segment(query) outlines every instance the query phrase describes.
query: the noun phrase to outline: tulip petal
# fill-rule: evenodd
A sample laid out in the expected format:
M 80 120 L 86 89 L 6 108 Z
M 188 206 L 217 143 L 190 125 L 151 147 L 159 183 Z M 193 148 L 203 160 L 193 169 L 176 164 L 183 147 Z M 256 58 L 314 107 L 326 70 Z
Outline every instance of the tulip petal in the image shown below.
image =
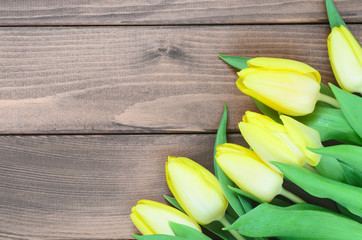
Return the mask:
M 281 132 L 277 133 L 273 133 L 269 131 L 249 123 L 241 122 L 239 124 L 239 128 L 242 134 L 245 139 L 255 152 L 265 163 L 270 164 L 269 161 L 277 161 L 301 166 L 300 165 L 304 164 L 305 158 L 303 154 L 299 149 L 292 141 L 287 134 Z M 277 168 L 271 166 L 274 170 L 278 171 Z
M 318 83 L 322 82 L 321 81 L 321 77 L 318 71 L 306 64 L 298 61 L 288 59 L 274 58 L 261 57 L 257 57 L 252 59 L 247 62 L 249 67 L 260 68 L 270 70 L 289 71 L 298 73 L 302 73 L 308 76 L 308 77 L 313 76 L 314 80 Z
M 266 71 L 248 68 L 238 72 L 239 78 L 236 83 L 237 87 L 244 93 L 262 102 L 268 106 L 278 111 L 286 114 L 296 116 L 310 114 L 313 110 L 317 101 L 319 93 L 320 85 L 310 77 L 297 72 L 279 71 L 274 71 L 270 70 Z
M 282 115 L 280 117 L 289 135 L 293 141 L 302 151 L 307 158 L 307 162 L 312 166 L 316 166 L 319 162 L 321 157 L 320 155 L 315 153 L 308 150 L 307 147 L 312 148 L 320 148 L 324 146 L 321 143 L 320 137 L 319 133 L 315 130 L 303 124 L 288 116 Z
M 241 189 L 263 200 L 264 201 L 269 202 L 281 191 L 281 187 L 283 180 L 282 175 L 273 170 L 257 157 L 257 155 L 250 150 L 244 148 L 250 152 L 250 154 L 244 154 L 226 151 L 219 151 L 216 156 L 217 161 L 219 165 L 223 170 L 233 181 Z
M 171 221 L 186 225 L 195 229 L 201 232 L 201 228 L 189 217 L 185 214 L 178 210 L 169 206 L 154 201 L 146 200 L 140 200 L 135 207 L 132 208 L 131 218 L 135 225 L 141 232 L 143 234 L 163 234 L 174 235 L 168 223 L 170 221 Z
M 204 225 L 218 219 L 223 216 L 228 204 L 221 187 L 215 176 L 214 176 L 208 171 L 200 165 L 190 159 L 170 157 L 166 165 L 166 176 L 168 185 L 171 191 L 181 206 L 187 214 L 198 222 Z
M 335 27 L 332 31 L 328 38 L 328 51 L 331 64 L 334 74 L 337 80 L 339 85 L 345 90 L 349 92 L 357 92 L 362 93 L 362 49 L 357 41 L 350 32 L 350 31 L 343 26 L 339 28 Z

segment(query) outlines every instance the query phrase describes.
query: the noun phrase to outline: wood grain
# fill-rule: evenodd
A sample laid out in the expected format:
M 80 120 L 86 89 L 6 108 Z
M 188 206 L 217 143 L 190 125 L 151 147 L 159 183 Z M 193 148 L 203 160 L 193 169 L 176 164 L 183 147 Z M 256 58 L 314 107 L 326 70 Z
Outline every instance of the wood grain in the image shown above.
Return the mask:
M 163 202 L 163 194 L 170 194 L 165 180 L 164 167 L 168 155 L 188 157 L 200 163 L 212 171 L 213 161 L 212 157 L 215 134 L 185 135 L 149 135 L 67 136 L 0 136 L 0 239 L 130 239 L 132 234 L 137 232 L 129 218 L 131 207 L 135 205 L 137 201 L 144 198 Z M 230 139 L 241 144 L 245 144 L 239 135 L 234 134 Z
M 320 71 L 324 82 L 334 81 L 329 64 L 326 43 L 329 30 L 327 25 L 284 25 L 280 26 L 237 26 L 133 27 L 43 28 L 21 28 L 13 27 L 0 29 L 0 126 L 0 133 L 93 133 L 116 132 L 213 132 L 217 127 L 224 103 L 228 103 L 230 110 L 229 130 L 237 131 L 237 124 L 245 110 L 256 110 L 252 101 L 235 87 L 235 70 L 229 67 L 217 57 L 217 53 L 254 57 L 259 56 L 281 57 L 294 59 L 306 62 Z M 362 40 L 362 25 L 352 25 L 351 30 L 359 40 Z
M 0 25 L 4 26 L 13 25 L 134 25 L 144 25 L 197 24 L 244 24 L 267 23 L 327 23 L 327 16 L 323 0 L 241 0 L 208 1 L 192 0 L 178 0 L 174 1 L 168 0 L 125 0 L 121 1 L 107 0 L 34 0 L 30 1 L 22 0 L 0 0 Z M 362 5 L 359 0 L 333 0 L 346 22 L 362 23 Z

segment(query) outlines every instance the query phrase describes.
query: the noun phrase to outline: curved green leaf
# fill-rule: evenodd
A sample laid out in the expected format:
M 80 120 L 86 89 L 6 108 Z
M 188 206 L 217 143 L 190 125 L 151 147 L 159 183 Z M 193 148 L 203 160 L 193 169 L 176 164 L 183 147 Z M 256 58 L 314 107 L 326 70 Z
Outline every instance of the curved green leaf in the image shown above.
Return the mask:
M 348 28 L 338 12 L 332 0 L 325 0 L 326 7 L 328 16 L 328 19 L 330 24 L 330 28 L 332 29 L 335 27 L 339 27 L 342 25 L 346 27 L 348 30 Z
M 283 239 L 325 240 L 335 240 L 358 239 L 362 239 L 362 225 L 343 216 L 327 211 L 314 210 L 314 207 L 304 206 L 302 208 L 293 206 L 284 208 L 275 206 L 268 204 L 261 204 L 253 210 L 242 216 L 230 227 L 226 229 L 234 229 L 247 236 L 256 237 L 271 236 L 280 237 L 284 237 Z
M 210 240 L 212 239 L 208 237 L 202 233 L 188 226 L 181 224 L 180 224 L 173 222 L 169 222 L 169 224 L 171 228 L 175 235 L 175 236 L 180 237 L 184 239 L 193 240 L 197 239 L 204 240 Z
M 241 70 L 245 68 L 248 68 L 247 61 L 251 59 L 252 58 L 236 56 L 224 55 L 218 54 L 219 57 L 228 64 L 233 67 L 239 70 Z
M 305 116 L 299 117 L 295 117 L 295 119 L 312 128 L 316 130 L 320 133 L 321 139 L 322 141 L 333 140 L 337 140 L 344 143 L 362 144 L 362 140 L 354 130 L 348 122 L 340 109 L 331 108 L 317 105 L 313 113 Z
M 362 173 L 362 147 L 353 145 L 336 145 L 334 146 L 326 147 L 317 149 L 313 149 L 307 148 L 312 152 L 336 158 L 341 161 L 347 164 L 361 173 Z
M 347 181 L 346 179 L 344 170 L 339 161 L 335 158 L 329 156 L 323 155 L 322 156 L 318 165 L 314 167 L 316 168 L 316 169 L 321 175 L 334 180 L 337 181 L 346 183 Z
M 239 200 L 238 195 L 236 194 L 228 188 L 229 185 L 234 186 L 236 185 L 232 182 L 232 181 L 223 171 L 219 166 L 216 161 L 215 157 L 216 153 L 216 147 L 227 142 L 226 134 L 227 120 L 227 107 L 225 103 L 224 112 L 217 132 L 216 141 L 215 139 L 214 158 L 214 162 L 215 174 L 219 181 L 221 185 L 225 195 L 229 203 L 236 213 L 240 216 L 244 214 L 246 212 L 243 206 Z M 247 201 L 246 198 L 245 201 Z
M 352 168 L 348 165 L 342 162 L 340 162 L 341 165 L 344 171 L 346 180 L 348 184 L 359 187 L 362 187 L 362 175 L 357 173 L 356 173 L 355 169 Z
M 301 167 L 291 165 L 278 162 L 271 162 L 281 170 L 285 177 L 312 195 L 321 198 L 329 198 L 337 202 L 345 207 L 350 211 L 356 215 L 362 216 L 362 189 L 357 187 L 335 181 L 324 177 Z
M 356 133 L 361 137 L 362 137 L 362 110 L 361 112 L 362 106 L 362 98 L 353 94 L 347 92 L 337 87 L 332 84 L 330 84 L 332 90 L 338 102 L 339 103 L 344 116 Z
M 265 115 L 269 117 L 275 121 L 276 122 L 282 124 L 282 122 L 280 118 L 279 117 L 279 113 L 273 109 L 256 99 L 252 97 L 252 99 L 260 111 Z
M 242 190 L 236 187 L 230 186 L 230 185 L 228 186 L 230 190 L 231 190 L 240 196 L 240 195 L 246 197 L 255 201 L 259 203 L 264 203 L 266 202 L 262 200 L 253 195 Z

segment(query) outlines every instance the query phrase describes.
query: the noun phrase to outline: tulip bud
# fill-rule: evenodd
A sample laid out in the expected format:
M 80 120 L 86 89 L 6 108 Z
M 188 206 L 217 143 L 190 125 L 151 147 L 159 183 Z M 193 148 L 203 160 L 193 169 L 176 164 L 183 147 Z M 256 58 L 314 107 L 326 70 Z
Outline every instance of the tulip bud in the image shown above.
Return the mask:
M 259 57 L 248 60 L 246 65 L 250 66 L 238 72 L 239 78 L 236 83 L 237 87 L 244 93 L 256 99 L 275 110 L 288 115 L 297 116 L 305 115 L 313 112 L 316 103 L 319 97 L 319 94 L 321 77 L 318 71 L 306 64 L 297 61 L 285 59 Z
M 327 43 L 329 56 L 332 68 L 337 81 L 342 88 L 343 89 L 349 92 L 357 92 L 362 94 L 362 49 L 360 45 L 347 28 L 342 25 L 339 27 L 334 27 L 328 38 Z
M 223 217 L 228 204 L 227 200 L 224 194 L 220 184 L 215 176 L 206 169 L 197 163 L 187 158 L 179 157 L 178 158 L 169 156 L 166 166 L 166 177 L 169 188 L 178 202 L 188 215 L 199 223 L 205 225 L 213 221 L 218 220 Z
M 270 118 L 264 115 L 248 111 L 247 111 L 243 117 L 243 122 L 239 122 L 239 128 L 244 138 L 259 157 L 265 162 L 276 161 L 295 165 L 302 166 L 306 160 L 306 158 L 303 153 L 293 141 L 284 126 L 275 122 Z
M 280 173 L 274 170 L 261 160 L 252 150 L 233 144 L 224 144 L 217 147 L 217 153 L 215 157 L 218 164 L 228 177 L 241 189 L 269 203 L 274 197 L 280 193 L 282 189 L 283 177 Z
M 321 148 L 323 147 L 319 133 L 319 132 L 307 126 L 288 116 L 282 115 L 280 117 L 285 127 L 288 134 L 291 138 L 295 144 L 296 144 L 306 157 L 309 165 L 314 166 L 318 165 L 321 158 L 321 155 L 312 152 L 307 149 L 307 147 L 312 148 Z
M 132 221 L 139 231 L 144 235 L 159 234 L 163 234 L 175 236 L 173 232 L 169 225 L 169 221 L 185 225 L 195 229 L 201 232 L 201 229 L 197 223 L 188 216 L 182 212 L 176 209 L 166 205 L 154 201 L 146 200 L 140 200 L 137 205 L 132 208 L 132 212 L 130 216 Z

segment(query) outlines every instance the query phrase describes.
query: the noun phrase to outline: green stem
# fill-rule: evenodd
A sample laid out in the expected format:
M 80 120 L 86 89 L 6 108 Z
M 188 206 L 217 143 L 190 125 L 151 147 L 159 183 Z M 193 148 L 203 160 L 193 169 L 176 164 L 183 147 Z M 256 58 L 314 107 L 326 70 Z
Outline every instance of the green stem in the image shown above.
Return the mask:
M 318 97 L 318 100 L 329 104 L 335 107 L 336 108 L 340 108 L 340 106 L 337 100 L 329 96 L 325 95 L 321 93 L 320 93 Z
M 306 202 L 294 194 L 288 191 L 283 188 L 282 188 L 280 193 L 279 194 L 287 198 L 295 203 L 306 203 Z
M 238 240 L 247 240 L 242 236 L 235 230 L 227 230 Z M 231 226 L 231 225 L 224 215 L 224 216 L 217 220 L 225 227 L 227 227 Z

